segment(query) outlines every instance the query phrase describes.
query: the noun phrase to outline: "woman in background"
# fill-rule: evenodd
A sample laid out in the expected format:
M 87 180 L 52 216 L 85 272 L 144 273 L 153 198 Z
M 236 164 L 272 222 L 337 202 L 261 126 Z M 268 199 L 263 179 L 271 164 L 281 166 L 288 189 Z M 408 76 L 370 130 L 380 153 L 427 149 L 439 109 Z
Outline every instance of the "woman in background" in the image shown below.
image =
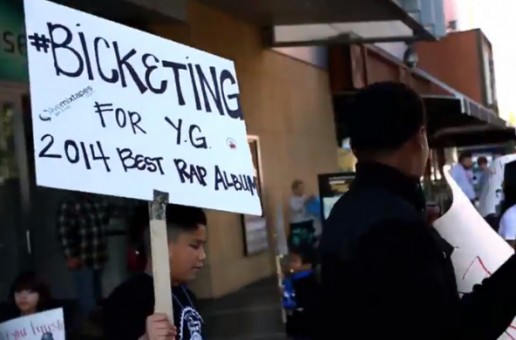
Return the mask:
M 291 185 L 292 194 L 289 201 L 290 213 L 290 229 L 288 241 L 288 245 L 289 249 L 307 245 L 311 246 L 315 246 L 316 239 L 315 237 L 314 216 L 311 215 L 308 209 L 308 204 L 315 198 L 312 196 L 306 195 L 304 182 L 300 180 L 295 180 Z
M 515 249 L 516 243 L 516 183 L 507 183 L 507 180 L 504 184 L 504 199 L 502 204 L 501 217 L 499 225 L 498 234 L 502 237 Z

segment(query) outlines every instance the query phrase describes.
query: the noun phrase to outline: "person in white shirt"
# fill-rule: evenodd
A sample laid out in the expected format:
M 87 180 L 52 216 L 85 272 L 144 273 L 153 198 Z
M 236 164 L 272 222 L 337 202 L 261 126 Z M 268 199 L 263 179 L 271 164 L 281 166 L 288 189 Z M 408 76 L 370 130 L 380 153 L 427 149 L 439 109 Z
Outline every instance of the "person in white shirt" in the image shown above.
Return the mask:
M 290 229 L 288 242 L 289 248 L 296 248 L 302 245 L 313 243 L 315 242 L 315 231 L 313 217 L 307 210 L 307 204 L 315 197 L 313 196 L 306 195 L 304 182 L 300 180 L 294 180 L 291 186 L 292 194 L 289 201 L 290 215 Z
M 450 173 L 452 177 L 468 198 L 473 204 L 476 199 L 476 194 L 473 181 L 473 175 L 472 168 L 473 164 L 471 152 L 464 152 L 459 155 L 459 162 L 453 166 Z
M 504 200 L 502 204 L 502 216 L 500 220 L 498 232 L 500 236 L 510 244 L 514 249 L 516 246 L 516 186 L 512 186 L 504 185 Z

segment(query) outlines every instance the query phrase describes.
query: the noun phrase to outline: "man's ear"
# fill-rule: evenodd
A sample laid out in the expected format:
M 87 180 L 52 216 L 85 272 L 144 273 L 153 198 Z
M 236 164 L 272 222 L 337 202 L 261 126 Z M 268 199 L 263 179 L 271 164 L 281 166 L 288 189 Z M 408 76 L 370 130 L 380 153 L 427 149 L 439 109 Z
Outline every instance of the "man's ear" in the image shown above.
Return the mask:
M 427 130 L 425 126 L 421 126 L 419 130 L 417 136 L 418 134 L 418 140 L 421 146 L 422 145 L 426 145 L 428 142 Z

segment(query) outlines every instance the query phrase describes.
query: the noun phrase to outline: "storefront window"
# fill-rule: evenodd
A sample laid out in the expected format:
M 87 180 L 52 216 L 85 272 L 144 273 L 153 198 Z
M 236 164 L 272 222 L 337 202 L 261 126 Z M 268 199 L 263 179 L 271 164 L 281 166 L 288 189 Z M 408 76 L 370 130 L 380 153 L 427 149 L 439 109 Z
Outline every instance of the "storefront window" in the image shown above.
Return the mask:
M 18 178 L 18 169 L 16 161 L 13 123 L 14 117 L 14 109 L 12 104 L 6 103 L 1 106 L 0 127 L 0 184 L 9 179 Z

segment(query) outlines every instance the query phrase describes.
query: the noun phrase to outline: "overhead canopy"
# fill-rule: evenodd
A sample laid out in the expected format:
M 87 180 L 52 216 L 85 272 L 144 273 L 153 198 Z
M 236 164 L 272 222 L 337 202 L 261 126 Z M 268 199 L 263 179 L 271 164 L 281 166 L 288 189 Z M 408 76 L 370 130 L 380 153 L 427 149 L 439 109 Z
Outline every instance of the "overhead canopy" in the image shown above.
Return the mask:
M 433 147 L 444 147 L 478 145 L 500 143 L 516 140 L 516 132 L 514 128 L 507 126 L 506 121 L 499 117 L 496 113 L 489 109 L 464 97 L 458 98 L 451 96 L 423 96 L 427 112 L 428 119 L 429 141 Z
M 422 95 L 427 112 L 427 127 L 430 146 L 435 147 L 445 147 L 479 145 L 508 142 L 516 139 L 516 130 L 512 127 L 508 127 L 505 121 L 492 111 L 464 97 L 460 98 L 452 96 L 440 96 Z M 334 94 L 334 106 L 338 143 L 348 136 L 346 124 L 346 113 L 350 110 L 354 91 Z
M 105 18 L 118 22 L 131 24 L 142 25 L 149 23 L 170 22 L 171 20 L 177 22 L 185 22 L 187 18 L 187 0 L 159 1 L 137 0 L 91 0 L 87 1 L 65 0 L 52 0 L 55 2 Z
M 199 0 L 209 5 L 217 7 L 236 16 L 259 26 L 269 28 L 269 43 L 274 47 L 301 46 L 326 44 L 334 42 L 345 43 L 414 40 L 424 39 L 429 40 L 435 40 L 437 31 L 446 31 L 438 23 L 445 21 L 437 15 L 430 18 L 425 14 L 442 12 L 442 0 L 427 0 L 423 2 L 412 0 L 273 0 L 254 0 L 250 1 L 232 0 Z M 441 11 L 433 9 L 440 4 Z

